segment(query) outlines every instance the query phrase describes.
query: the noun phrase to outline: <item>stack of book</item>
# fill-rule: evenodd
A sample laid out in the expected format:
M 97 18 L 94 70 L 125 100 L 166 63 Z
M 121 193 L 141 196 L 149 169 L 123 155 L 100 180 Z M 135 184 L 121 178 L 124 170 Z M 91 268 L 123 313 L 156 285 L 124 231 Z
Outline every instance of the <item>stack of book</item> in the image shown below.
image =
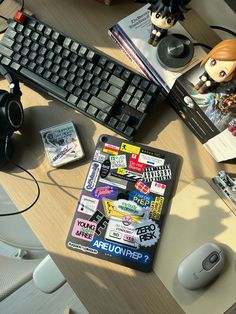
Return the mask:
M 205 53 L 201 47 L 196 47 L 193 59 L 191 61 L 185 68 L 178 72 L 172 72 L 165 69 L 161 66 L 157 59 L 157 48 L 149 44 L 148 44 L 151 28 L 151 23 L 148 10 L 149 4 L 148 4 L 123 19 L 109 29 L 108 34 L 138 67 L 143 74 L 156 83 L 162 85 L 164 94 L 168 94 L 174 83 L 179 76 L 186 72 L 199 62 Z M 182 34 L 193 40 L 189 34 L 178 21 L 169 33 L 175 33 Z

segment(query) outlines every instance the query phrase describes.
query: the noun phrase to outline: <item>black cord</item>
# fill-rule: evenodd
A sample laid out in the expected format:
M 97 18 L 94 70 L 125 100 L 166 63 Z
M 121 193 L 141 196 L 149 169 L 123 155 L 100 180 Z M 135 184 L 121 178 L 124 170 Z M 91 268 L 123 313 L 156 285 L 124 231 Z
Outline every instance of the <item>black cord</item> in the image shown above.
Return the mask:
M 24 9 L 24 0 L 21 0 L 21 9 L 20 7 L 19 11 L 23 11 Z M 8 21 L 8 18 L 5 17 L 1 15 L 0 14 L 0 18 L 4 19 L 4 20 Z M 6 31 L 7 27 L 1 31 L 0 30 L 0 34 L 4 33 Z
M 221 30 L 227 32 L 235 37 L 236 37 L 236 33 L 233 31 L 221 26 L 214 25 L 210 25 L 210 26 L 212 29 L 216 29 Z
M 20 169 L 24 171 L 30 176 L 31 176 L 35 183 L 37 187 L 37 195 L 35 199 L 31 205 L 30 205 L 26 208 L 20 211 L 9 213 L 4 214 L 0 214 L 0 217 L 10 216 L 15 215 L 22 214 L 22 213 L 27 211 L 35 205 L 38 200 L 40 196 L 40 188 L 38 183 L 35 177 L 27 170 L 21 166 L 17 164 L 8 158 L 7 152 L 8 148 L 9 139 L 9 135 L 7 135 L 5 143 L 5 156 L 7 161 L 15 166 Z
M 205 44 L 201 43 L 193 43 L 193 46 L 201 46 L 207 49 L 211 50 L 213 48 Z

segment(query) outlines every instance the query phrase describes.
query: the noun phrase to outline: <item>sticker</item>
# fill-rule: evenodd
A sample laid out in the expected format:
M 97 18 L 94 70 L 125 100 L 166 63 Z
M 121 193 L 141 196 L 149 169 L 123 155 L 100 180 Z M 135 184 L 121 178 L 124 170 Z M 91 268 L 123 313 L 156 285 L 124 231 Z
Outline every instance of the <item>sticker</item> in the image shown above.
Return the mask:
M 94 154 L 93 160 L 98 162 L 103 163 L 108 156 L 108 154 L 103 154 L 100 150 L 96 150 Z
M 116 177 L 112 177 L 108 176 L 104 179 L 103 178 L 99 178 L 99 182 L 106 184 L 112 185 L 125 190 L 127 186 L 127 182 L 126 181 Z
M 108 218 L 108 220 L 111 216 L 112 210 L 113 212 L 116 208 L 112 200 L 104 198 L 103 197 L 102 201 L 105 214 L 106 218 Z
M 157 243 L 160 237 L 160 229 L 157 224 L 157 223 L 150 219 L 137 224 L 136 231 L 136 240 L 139 245 L 143 247 L 150 247 Z
M 94 236 L 97 225 L 96 223 L 82 219 L 76 219 L 75 222 L 72 232 L 72 236 L 78 238 L 88 241 L 92 241 Z
M 152 182 L 151 184 L 150 191 L 156 194 L 162 195 L 163 196 L 165 192 L 166 186 L 167 185 L 157 182 Z
M 82 195 L 82 196 L 78 204 L 77 211 L 82 212 L 86 214 L 91 215 L 96 211 L 99 200 L 91 197 L 90 196 Z
M 132 170 L 136 172 L 142 173 L 144 168 L 146 168 L 146 164 L 139 162 L 138 163 L 139 155 L 133 154 L 130 157 L 128 167 L 128 169 Z
M 144 169 L 142 178 L 144 182 L 158 181 L 162 181 L 169 180 L 172 178 L 172 174 L 171 172 L 170 165 L 162 165 L 164 166 L 152 167 Z
M 143 208 L 135 203 L 134 201 L 128 200 L 118 199 L 120 200 L 114 201 L 114 204 L 118 211 L 119 211 L 122 213 L 129 214 L 142 217 L 146 214 L 147 211 Z
M 119 245 L 115 243 L 112 243 L 103 239 L 99 239 L 95 237 L 91 243 L 92 248 L 96 250 L 102 251 L 103 253 L 111 255 L 117 257 L 129 260 L 129 261 L 141 264 L 145 264 L 147 265 L 151 263 L 151 256 L 147 253 L 138 251 L 132 248 L 128 248 L 122 245 Z M 116 232 L 114 235 L 119 237 L 119 231 L 116 235 Z M 115 236 L 114 239 L 116 238 Z
M 111 176 L 119 178 L 122 178 L 127 181 L 135 182 L 140 179 L 142 179 L 142 174 L 125 169 L 121 168 L 119 168 L 118 170 L 117 168 L 117 173 L 113 172 L 112 171 Z
M 119 151 L 119 147 L 117 146 L 112 145 L 107 143 L 105 143 L 103 148 L 103 152 L 105 152 L 111 154 L 117 155 Z
M 132 154 L 137 154 L 137 156 L 140 152 L 140 147 L 125 143 L 122 143 L 120 148 L 120 152 L 121 151 Z
M 95 198 L 102 199 L 100 198 L 111 196 L 109 197 L 116 196 L 118 194 L 118 190 L 117 187 L 112 186 L 108 185 L 103 185 L 101 186 L 100 186 L 93 190 L 93 195 Z
M 80 244 L 69 241 L 67 244 L 67 246 L 73 248 L 71 249 L 76 249 L 81 251 L 93 254 L 98 254 L 98 250 L 96 250 L 92 248 L 85 246 L 84 246 Z
M 104 161 L 101 166 L 100 174 L 101 178 L 103 178 L 107 177 L 107 176 L 109 173 L 111 166 L 109 159 L 108 159 Z
M 141 151 L 140 151 L 141 153 L 151 156 L 153 156 L 163 159 L 166 157 L 164 155 L 159 153 L 155 151 L 155 152 L 142 148 L 141 147 Z
M 89 172 L 87 176 L 86 182 L 84 188 L 88 191 L 93 191 L 94 187 L 95 188 L 100 171 L 101 167 L 101 164 L 96 162 L 92 162 Z
M 123 219 L 115 218 L 112 216 L 110 219 L 106 230 L 105 239 L 125 245 L 137 248 L 138 244 L 135 237 L 136 229 L 135 231 L 136 226 L 136 223 L 132 223 L 128 225 L 123 223 L 122 220 Z
M 129 193 L 129 199 L 133 201 L 139 205 L 144 208 L 150 208 L 150 206 L 152 202 L 154 199 L 152 196 L 146 195 L 140 192 L 134 191 Z
M 135 185 L 135 188 L 141 192 L 145 194 L 149 194 L 150 192 L 150 188 L 144 184 L 144 183 L 139 180 L 138 180 Z
M 158 166 L 164 165 L 165 160 L 161 158 L 157 157 L 142 153 L 141 152 L 138 158 L 138 162 L 142 163 L 146 165 L 155 166 L 155 167 Z
M 127 166 L 126 159 L 126 155 L 119 155 L 115 156 L 110 156 L 111 169 L 124 168 L 128 167 Z
M 155 200 L 151 202 L 150 209 L 150 218 L 155 220 L 159 220 L 161 215 L 162 210 L 164 202 L 164 197 L 160 196 L 156 196 L 158 197 L 155 197 Z
M 96 229 L 96 234 L 99 235 L 100 235 L 103 230 L 107 227 L 108 221 L 109 221 L 101 211 L 97 210 L 96 211 L 89 219 L 89 221 L 94 222 L 95 222 L 97 226 Z

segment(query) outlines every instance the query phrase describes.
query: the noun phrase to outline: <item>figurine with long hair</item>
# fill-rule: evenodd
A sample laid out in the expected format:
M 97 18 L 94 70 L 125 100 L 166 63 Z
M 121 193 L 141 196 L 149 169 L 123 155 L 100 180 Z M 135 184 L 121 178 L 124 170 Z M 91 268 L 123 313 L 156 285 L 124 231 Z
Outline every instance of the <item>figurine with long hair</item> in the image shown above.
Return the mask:
M 228 39 L 222 41 L 218 44 L 206 55 L 202 61 L 200 66 L 205 65 L 205 69 L 204 73 L 199 77 L 200 81 L 194 86 L 201 94 L 213 91 L 223 82 L 228 82 L 234 79 L 236 75 L 236 39 Z
M 185 7 L 191 0 L 158 0 L 156 1 L 147 1 L 151 4 L 148 9 L 150 12 L 150 18 L 152 23 L 152 27 L 150 37 L 148 43 L 154 46 L 157 46 L 159 40 L 165 36 L 166 36 L 168 31 L 178 20 L 183 21 L 184 19 L 184 15 L 189 9 Z

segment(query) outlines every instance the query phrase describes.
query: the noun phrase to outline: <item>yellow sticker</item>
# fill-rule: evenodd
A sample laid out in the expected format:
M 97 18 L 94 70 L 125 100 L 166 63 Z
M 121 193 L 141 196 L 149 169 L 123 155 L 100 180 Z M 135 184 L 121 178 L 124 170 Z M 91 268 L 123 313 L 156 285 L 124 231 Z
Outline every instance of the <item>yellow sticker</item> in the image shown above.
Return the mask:
M 117 173 L 121 175 L 125 175 L 125 169 L 121 168 L 118 168 L 117 171 Z
M 132 215 L 126 214 L 128 213 L 123 213 L 119 211 L 115 210 L 113 210 L 112 213 L 112 217 L 115 217 L 121 219 L 125 217 L 129 216 L 132 221 L 132 223 L 135 222 L 140 222 L 142 218 L 142 217 Z
M 108 220 L 111 216 L 111 214 L 116 208 L 112 201 L 109 199 L 104 198 L 102 199 L 105 215 L 107 219 L 108 217 Z
M 127 153 L 134 154 L 138 155 L 140 152 L 140 147 L 135 146 L 130 144 L 124 143 L 122 143 L 120 149 L 120 151 L 126 152 Z
M 155 220 L 159 220 L 161 215 L 163 205 L 164 201 L 164 197 L 160 196 L 156 196 L 158 197 L 155 197 L 155 200 L 151 202 L 150 207 L 150 218 L 154 219 Z

